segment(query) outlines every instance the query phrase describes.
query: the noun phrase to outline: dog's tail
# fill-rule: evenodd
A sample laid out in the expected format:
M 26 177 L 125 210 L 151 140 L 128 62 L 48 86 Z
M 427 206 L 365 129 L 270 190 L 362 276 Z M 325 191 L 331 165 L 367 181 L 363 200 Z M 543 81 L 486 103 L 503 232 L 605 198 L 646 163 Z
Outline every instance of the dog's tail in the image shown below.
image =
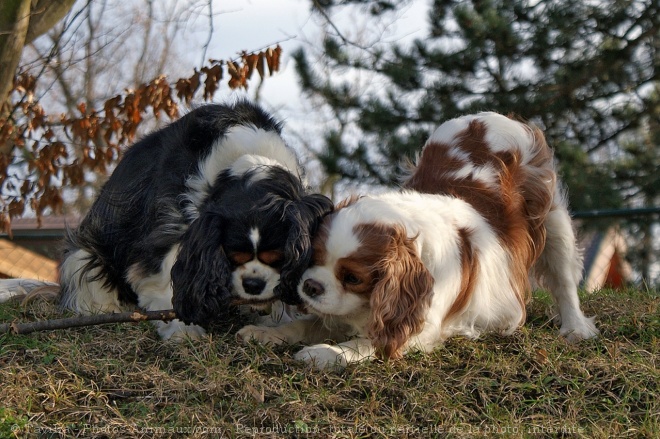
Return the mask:
M 0 303 L 4 303 L 10 301 L 22 301 L 25 303 L 37 298 L 42 298 L 46 300 L 53 301 L 57 300 L 60 294 L 60 285 L 57 283 L 32 279 L 2 279 L 0 282 Z

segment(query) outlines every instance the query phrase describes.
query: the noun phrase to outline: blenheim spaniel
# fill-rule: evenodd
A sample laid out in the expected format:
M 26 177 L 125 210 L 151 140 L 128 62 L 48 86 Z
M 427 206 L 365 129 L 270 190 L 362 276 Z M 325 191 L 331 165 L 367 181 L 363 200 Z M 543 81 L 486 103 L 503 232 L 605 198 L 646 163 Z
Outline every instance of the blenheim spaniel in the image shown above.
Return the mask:
M 539 129 L 495 113 L 482 113 L 450 120 L 439 127 L 428 140 L 416 164 L 411 166 L 402 191 L 350 199 L 336 207 L 336 211 L 326 217 L 314 240 L 313 266 L 305 272 L 298 289 L 299 297 L 285 297 L 285 302 L 299 303 L 311 316 L 273 328 L 248 326 L 239 331 L 239 337 L 274 343 L 319 343 L 332 338 L 340 344 L 317 344 L 303 348 L 295 357 L 321 368 L 339 367 L 371 357 L 397 358 L 413 348 L 428 352 L 453 335 L 476 337 L 487 330 L 510 334 L 525 321 L 532 279 L 552 293 L 561 323 L 560 334 L 572 342 L 597 336 L 598 332 L 591 318 L 586 318 L 580 308 L 577 290 L 583 267 L 564 193 L 558 183 L 551 151 Z

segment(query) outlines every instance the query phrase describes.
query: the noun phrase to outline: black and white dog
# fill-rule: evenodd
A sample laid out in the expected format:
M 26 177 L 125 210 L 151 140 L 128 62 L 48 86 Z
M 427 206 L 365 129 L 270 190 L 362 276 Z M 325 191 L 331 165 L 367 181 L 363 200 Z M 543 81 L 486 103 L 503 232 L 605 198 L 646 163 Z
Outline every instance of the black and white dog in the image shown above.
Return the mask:
M 311 262 L 311 238 L 321 217 L 333 209 L 331 201 L 322 195 L 308 193 L 301 179 L 301 171 L 295 154 L 281 139 L 281 125 L 259 107 L 244 101 L 231 105 L 207 105 L 199 107 L 163 129 L 153 133 L 129 148 L 78 228 L 69 234 L 60 270 L 61 300 L 64 306 L 81 313 L 117 312 L 123 303 L 134 303 L 146 310 L 174 309 L 183 322 L 158 323 L 158 331 L 162 338 L 202 335 L 204 331 L 199 325 L 219 320 L 234 301 L 260 306 L 271 304 L 281 295 L 293 295 L 302 274 Z

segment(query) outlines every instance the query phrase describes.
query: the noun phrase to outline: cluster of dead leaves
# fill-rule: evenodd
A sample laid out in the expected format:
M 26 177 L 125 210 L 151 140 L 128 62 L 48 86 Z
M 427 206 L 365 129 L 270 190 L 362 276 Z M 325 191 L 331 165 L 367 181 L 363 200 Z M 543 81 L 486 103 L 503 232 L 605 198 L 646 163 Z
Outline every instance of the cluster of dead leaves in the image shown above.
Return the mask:
M 83 101 L 78 106 L 78 114 L 51 115 L 45 110 L 36 97 L 38 78 L 27 74 L 17 75 L 10 101 L 0 110 L 0 231 L 9 232 L 11 218 L 21 216 L 28 206 L 39 216 L 48 208 L 58 213 L 63 205 L 62 188 L 81 186 L 85 181 L 85 172 L 103 173 L 120 158 L 122 150 L 134 140 L 139 127 L 150 111 L 156 119 L 165 116 L 175 120 L 179 115 L 179 102 L 189 103 L 195 99 L 210 100 L 219 88 L 222 80 L 227 77 L 227 86 L 232 89 L 246 88 L 255 71 L 263 78 L 279 71 L 282 47 L 278 46 L 255 53 L 243 52 L 237 60 L 226 61 L 214 60 L 188 77 L 171 82 L 164 76 L 159 76 L 133 90 L 129 90 L 106 101 L 101 108 L 91 108 Z

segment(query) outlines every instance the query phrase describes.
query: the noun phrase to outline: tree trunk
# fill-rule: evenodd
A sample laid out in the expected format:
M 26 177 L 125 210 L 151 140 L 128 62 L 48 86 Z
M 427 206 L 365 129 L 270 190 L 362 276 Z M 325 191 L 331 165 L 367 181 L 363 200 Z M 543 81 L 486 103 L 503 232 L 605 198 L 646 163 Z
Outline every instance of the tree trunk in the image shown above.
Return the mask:
M 0 103 L 6 102 L 9 94 L 13 86 L 13 79 L 25 44 L 29 26 L 31 0 L 3 0 L 0 4 Z M 0 112 L 0 117 L 4 116 Z
M 24 46 L 49 30 L 67 14 L 76 0 L 38 0 L 32 6 L 33 0 L 0 0 L 0 120 L 7 118 L 8 107 L 3 104 L 8 103 L 9 95 L 13 87 L 13 82 Z M 10 142 L 6 144 L 0 144 L 0 154 L 9 154 L 13 146 Z
M 32 7 L 29 28 L 26 37 L 26 44 L 30 43 L 35 39 L 45 33 L 58 23 L 72 8 L 76 0 L 39 0 L 33 8 Z

